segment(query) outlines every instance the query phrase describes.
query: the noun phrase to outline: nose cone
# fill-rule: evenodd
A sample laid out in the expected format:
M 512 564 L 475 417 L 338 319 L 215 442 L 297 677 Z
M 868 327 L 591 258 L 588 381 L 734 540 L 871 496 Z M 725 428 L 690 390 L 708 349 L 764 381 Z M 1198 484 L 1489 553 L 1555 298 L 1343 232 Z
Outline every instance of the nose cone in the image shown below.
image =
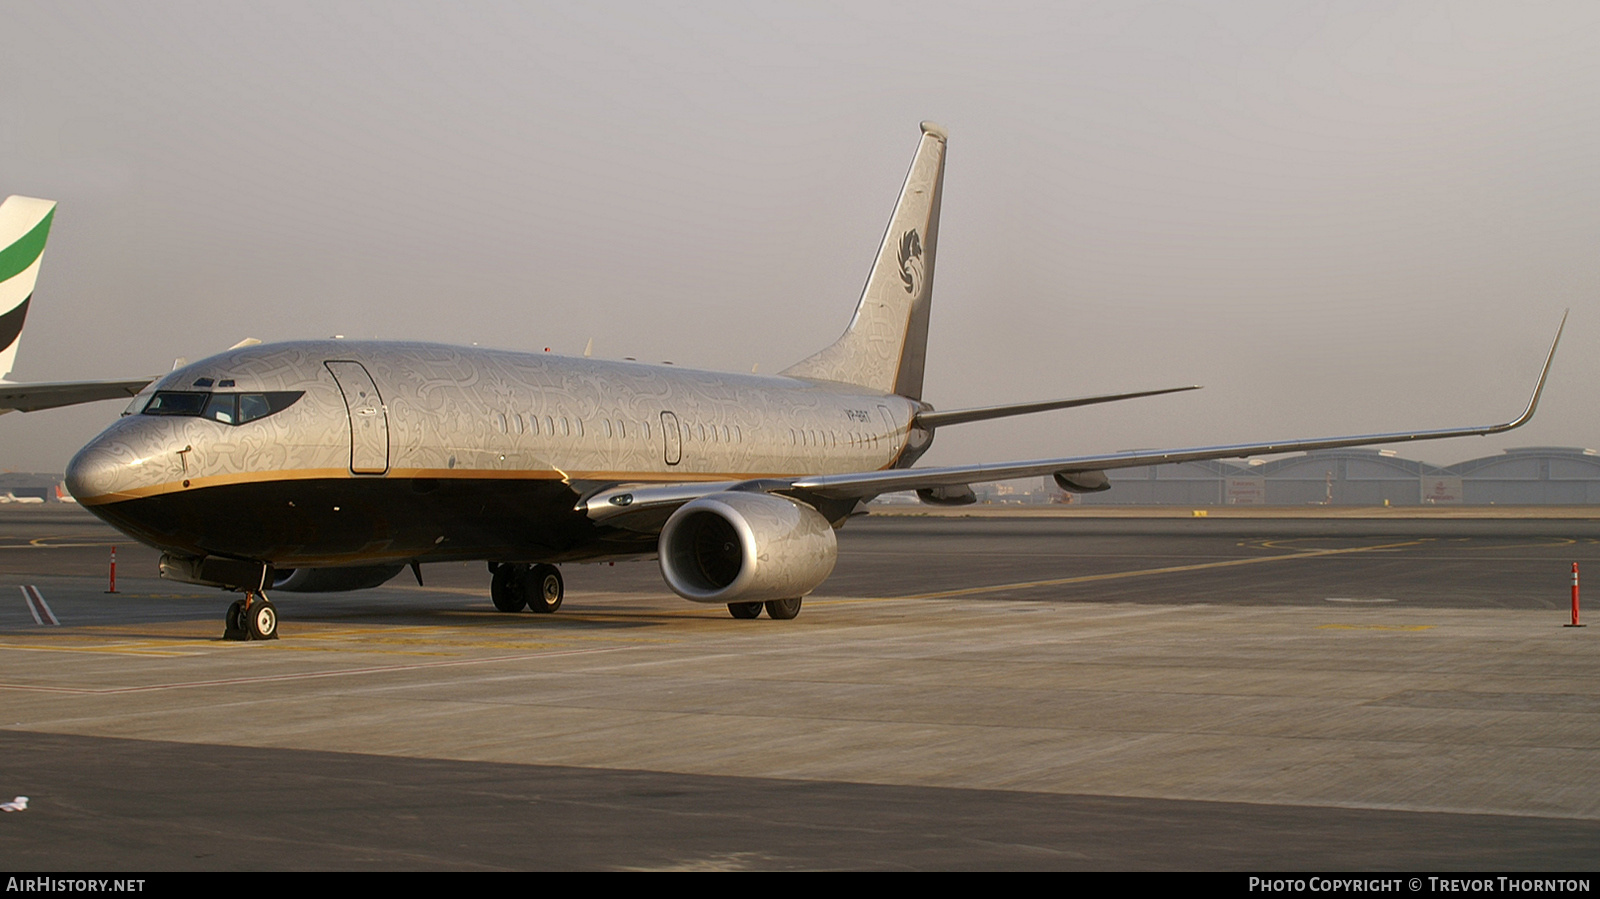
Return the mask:
M 91 506 L 135 497 L 141 480 L 147 480 L 145 469 L 149 453 L 142 450 L 130 428 L 122 427 L 119 423 L 101 434 L 79 451 L 68 464 L 65 476 L 66 488 L 82 505 Z

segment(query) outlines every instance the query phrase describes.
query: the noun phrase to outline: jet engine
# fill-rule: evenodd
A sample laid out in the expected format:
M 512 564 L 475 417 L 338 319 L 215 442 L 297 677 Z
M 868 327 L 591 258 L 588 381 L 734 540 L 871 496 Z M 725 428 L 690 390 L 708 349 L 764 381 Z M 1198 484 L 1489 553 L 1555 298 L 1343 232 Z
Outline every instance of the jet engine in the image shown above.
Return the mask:
M 658 553 L 662 575 L 672 590 L 689 601 L 708 603 L 747 603 L 794 598 L 808 594 L 831 574 L 837 558 L 836 536 L 826 519 L 814 509 L 787 498 L 761 493 L 723 492 L 700 497 L 679 508 L 667 521 L 659 536 Z
M 404 569 L 404 565 L 379 565 L 373 566 L 309 569 L 273 569 L 272 589 L 283 591 L 316 593 L 352 591 L 377 587 L 390 580 Z

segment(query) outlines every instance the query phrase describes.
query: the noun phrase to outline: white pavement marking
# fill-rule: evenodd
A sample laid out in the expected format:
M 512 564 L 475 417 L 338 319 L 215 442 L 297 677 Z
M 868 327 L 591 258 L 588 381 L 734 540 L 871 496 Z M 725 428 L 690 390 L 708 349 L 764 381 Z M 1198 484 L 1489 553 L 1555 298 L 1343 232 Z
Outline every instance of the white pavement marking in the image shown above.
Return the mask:
M 59 626 L 60 622 L 53 613 L 35 585 L 27 585 L 20 587 L 36 624 L 43 625 Z

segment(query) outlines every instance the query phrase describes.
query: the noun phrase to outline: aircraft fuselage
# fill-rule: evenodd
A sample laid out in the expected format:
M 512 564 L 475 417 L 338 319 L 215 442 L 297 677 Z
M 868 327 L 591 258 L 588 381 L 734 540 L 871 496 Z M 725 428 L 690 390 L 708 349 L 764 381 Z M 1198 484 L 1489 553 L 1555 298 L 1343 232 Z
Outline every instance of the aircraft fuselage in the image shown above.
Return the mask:
M 97 515 L 154 547 L 182 556 L 223 556 L 268 562 L 280 568 L 474 559 L 551 562 L 655 553 L 654 533 L 594 522 L 577 507 L 587 493 L 619 484 L 695 483 L 881 469 L 909 463 L 908 440 L 923 451 L 927 435 L 911 429 L 918 402 L 849 385 L 781 377 L 714 373 L 656 365 L 430 344 L 332 340 L 282 343 L 235 349 L 174 371 L 140 395 L 124 416 L 75 456 L 67 474 L 70 492 Z

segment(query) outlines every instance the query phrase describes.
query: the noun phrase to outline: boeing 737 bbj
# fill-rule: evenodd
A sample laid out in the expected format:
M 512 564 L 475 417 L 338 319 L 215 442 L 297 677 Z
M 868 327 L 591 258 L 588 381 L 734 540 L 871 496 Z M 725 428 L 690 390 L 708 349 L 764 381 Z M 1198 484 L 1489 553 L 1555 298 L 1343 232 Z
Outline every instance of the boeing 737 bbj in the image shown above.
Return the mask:
M 920 469 L 911 467 L 942 426 L 1169 392 L 1165 390 L 940 412 L 921 400 L 947 138 L 943 129 L 924 123 L 919 146 L 854 315 L 839 341 L 774 376 L 722 374 L 635 363 L 420 343 L 303 341 L 237 348 L 176 370 L 136 397 L 124 416 L 77 454 L 66 473 L 71 493 L 106 522 L 163 551 L 163 575 L 241 592 L 225 617 L 229 638 L 275 636 L 278 614 L 265 589 L 316 591 L 372 587 L 421 562 L 484 559 L 492 573 L 490 595 L 502 611 L 554 612 L 563 600 L 559 563 L 656 556 L 668 587 L 691 602 L 726 604 L 735 618 L 791 618 L 836 564 L 835 530 L 864 501 L 883 493 L 915 489 L 927 503 L 971 502 L 973 481 L 1050 476 L 1066 491 L 1107 490 L 1106 471 L 1124 467 L 1494 433 L 1518 427 L 1533 415 L 1555 346 L 1520 417 L 1495 425 Z

